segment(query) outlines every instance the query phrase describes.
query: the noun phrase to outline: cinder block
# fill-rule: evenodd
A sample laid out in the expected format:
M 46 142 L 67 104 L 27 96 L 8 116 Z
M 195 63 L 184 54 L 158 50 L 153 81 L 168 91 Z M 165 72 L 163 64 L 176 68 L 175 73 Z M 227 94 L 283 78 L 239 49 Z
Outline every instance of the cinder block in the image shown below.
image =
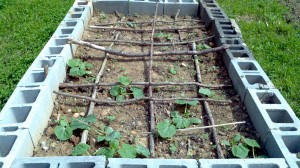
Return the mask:
M 52 37 L 57 38 L 67 38 L 71 37 L 79 39 L 81 39 L 84 31 L 84 26 L 82 21 L 80 20 L 71 20 L 67 21 L 62 21 L 55 32 L 54 33 Z
M 156 8 L 156 0 L 131 0 L 129 3 L 129 15 L 133 15 L 132 16 L 136 14 L 143 15 L 148 15 L 153 16 Z M 159 2 L 157 11 L 157 15 L 163 15 L 163 14 L 164 7 L 163 2 Z
M 94 0 L 75 0 L 74 5 L 73 3 L 73 7 L 83 7 L 88 6 L 90 9 L 90 13 L 92 17 L 93 15 L 93 2 L 92 1 Z
M 265 147 L 268 153 L 271 157 L 275 157 L 279 156 L 280 157 L 284 157 L 290 168 L 299 167 L 300 163 L 300 159 L 296 156 L 299 155 L 300 149 L 300 142 L 299 144 L 300 138 L 300 131 L 299 129 L 296 131 L 290 131 L 272 130 L 268 137 L 267 138 L 265 143 Z
M 0 158 L 0 168 L 11 168 L 12 163 L 14 160 L 2 158 Z
M 61 57 L 56 57 L 55 59 L 51 59 L 51 61 L 50 62 L 47 58 L 40 60 L 42 59 L 37 58 L 33 63 L 34 64 L 39 64 L 37 65 L 33 65 L 29 68 L 25 74 L 19 82 L 17 86 L 19 87 L 28 86 L 26 87 L 39 86 L 47 86 L 51 90 L 49 91 L 58 90 L 59 84 L 65 78 L 66 74 L 62 72 L 65 72 L 65 63 Z M 48 72 L 47 76 L 45 73 L 44 67 L 48 67 L 46 71 L 48 71 Z M 35 69 L 31 69 L 31 67 L 39 67 Z M 50 65 L 48 64 L 46 63 L 50 63 Z M 45 66 L 43 67 L 40 66 Z
M 107 167 L 110 168 L 159 168 L 198 168 L 198 165 L 197 160 L 191 159 L 135 159 L 115 158 L 109 158 L 108 161 L 109 162 Z
M 123 14 L 128 15 L 129 13 L 129 5 L 130 1 L 126 0 L 94 0 L 93 5 L 94 11 L 102 12 L 110 14 L 115 12 L 116 11 Z
M 239 28 L 235 22 L 234 20 L 215 20 L 212 25 L 212 29 L 211 30 L 212 32 L 215 36 L 215 38 L 242 38 L 242 35 Z
M 90 20 L 91 16 L 91 11 L 89 6 L 75 6 L 75 7 L 73 6 L 68 12 L 64 19 L 62 20 L 67 21 L 78 21 L 78 20 L 83 22 L 84 27 L 87 28 L 89 20 Z
M 28 88 L 22 87 L 17 87 L 11 96 L 2 110 L 0 114 L 0 120 L 1 122 L 0 127 L 4 127 L 0 131 L 4 132 L 8 132 L 8 133 L 17 129 L 28 129 L 34 144 L 37 145 L 40 138 L 43 132 L 46 127 L 53 108 L 53 101 L 51 95 L 50 89 L 45 86 L 41 86 L 39 87 L 32 87 Z
M 201 19 L 204 20 L 206 28 L 210 29 L 212 25 L 215 20 L 229 20 L 228 16 L 225 13 L 215 1 L 206 1 L 208 2 L 203 2 L 201 3 L 200 12 Z
M 31 168 L 105 168 L 106 164 L 106 160 L 105 157 L 99 156 L 64 156 L 60 157 L 24 157 L 16 158 L 11 168 L 18 168 L 22 167 Z
M 300 122 L 291 108 L 283 97 L 277 89 L 263 90 L 252 89 L 248 89 L 246 93 L 244 103 L 252 122 L 260 136 L 261 140 L 264 142 L 269 135 L 271 130 L 291 131 L 291 132 L 295 131 L 300 130 Z M 278 155 L 273 157 L 279 157 Z
M 267 159 L 201 159 L 199 160 L 200 164 L 200 168 L 286 168 L 288 167 L 286 163 L 285 164 L 285 159 L 281 158 L 269 158 Z
M 229 68 L 228 69 L 229 75 L 231 79 L 235 89 L 241 98 L 242 101 L 244 101 L 245 94 L 247 89 L 259 89 L 264 90 L 273 89 L 275 88 L 271 81 L 263 70 L 257 62 L 253 60 L 246 60 L 232 59 L 230 62 Z
M 12 132 L 0 132 L 0 159 L 7 160 L 8 161 L 12 161 L 17 157 L 27 156 L 31 156 L 33 152 L 33 145 L 30 136 L 29 132 L 26 128 L 25 130 L 19 130 Z M 4 162 L 3 166 L 5 164 Z
M 38 56 L 37 58 L 40 59 L 52 59 L 54 57 L 62 57 L 65 63 L 70 59 L 72 59 L 74 50 L 70 49 L 73 48 L 69 45 L 59 46 L 54 46 L 46 45 L 42 50 Z
M 199 5 L 197 1 L 195 0 L 165 0 L 164 5 L 164 15 L 169 15 L 174 16 L 177 12 L 179 8 L 180 11 L 179 16 L 198 16 L 199 14 Z

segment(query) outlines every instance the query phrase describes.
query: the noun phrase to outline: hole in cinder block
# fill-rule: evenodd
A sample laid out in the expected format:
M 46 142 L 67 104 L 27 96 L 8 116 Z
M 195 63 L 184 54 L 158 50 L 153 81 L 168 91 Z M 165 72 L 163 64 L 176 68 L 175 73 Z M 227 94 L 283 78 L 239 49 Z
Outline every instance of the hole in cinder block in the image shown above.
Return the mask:
M 229 49 L 232 50 L 243 50 L 246 49 L 242 46 L 230 46 Z
M 54 59 L 50 59 L 52 60 L 42 60 L 38 63 L 40 63 L 38 67 L 39 68 L 44 68 L 45 65 L 48 65 L 49 68 L 53 66 L 56 60 Z
M 277 96 L 272 92 L 258 92 L 260 93 L 256 93 L 258 97 L 258 98 L 262 104 L 281 104 L 281 103 Z
M 222 164 L 218 165 L 212 165 L 211 168 L 242 168 L 242 166 L 237 164 Z
M 147 165 L 133 165 L 127 164 L 123 164 L 122 163 L 121 168 L 147 168 Z
M 293 120 L 287 111 L 282 109 L 283 110 L 279 109 L 268 109 L 266 110 L 268 114 L 272 121 L 272 122 L 277 123 L 291 123 L 295 122 Z
M 280 167 L 276 164 L 268 163 L 266 164 L 251 164 L 247 167 L 250 168 L 278 168 Z
M 61 33 L 64 34 L 71 34 L 72 33 L 74 29 L 72 28 L 68 28 L 70 29 L 61 29 Z
M 36 73 L 31 73 L 28 78 L 26 82 L 29 83 L 34 83 L 43 82 L 45 79 L 45 73 L 43 72 L 34 72 Z
M 284 131 L 297 131 L 298 129 L 294 127 L 280 127 L 279 130 Z
M 66 168 L 93 168 L 97 165 L 93 162 L 87 162 L 83 163 L 79 162 L 78 163 L 74 162 L 72 163 L 68 163 Z
M 213 17 L 216 18 L 226 18 L 222 15 L 219 15 L 213 14 Z
M 175 3 L 180 1 L 178 0 L 169 0 L 166 2 L 172 2 Z
M 2 162 L 0 162 L 0 168 L 2 168 L 4 163 Z
M 182 165 L 160 165 L 159 168 L 188 168 L 186 166 Z
M 300 135 L 291 135 L 289 136 L 282 136 L 282 140 L 283 140 L 290 153 L 292 153 L 296 154 L 300 152 Z
M 36 100 L 40 92 L 40 89 L 34 89 L 30 90 L 20 90 L 16 95 L 14 100 L 15 104 L 19 104 L 34 103 Z
M 10 126 L 6 127 L 0 127 L 0 131 L 3 132 L 13 132 L 18 130 L 18 127 L 16 126 Z
M 182 0 L 182 2 L 186 3 L 184 2 L 188 3 L 191 3 L 195 1 L 192 0 Z
M 50 163 L 26 163 L 24 164 L 19 168 L 50 168 Z
M 82 8 L 74 8 L 75 13 L 76 12 L 80 12 L 84 11 L 84 8 L 80 7 Z
M 206 4 L 207 7 L 212 7 L 210 8 L 218 7 L 214 4 Z
M 299 168 L 300 166 L 300 161 L 297 161 L 296 163 Z
M 254 63 L 250 62 L 239 62 L 237 63 L 240 69 L 245 71 L 249 71 L 252 70 L 250 71 L 256 70 L 257 70 L 257 69 Z
M 231 35 L 235 35 L 237 33 L 233 30 L 231 31 L 223 31 L 224 34 Z
M 242 52 L 232 52 L 233 57 L 238 58 L 250 58 L 250 55 L 246 53 Z
M 71 18 L 73 18 L 77 19 L 81 17 L 83 15 L 81 14 L 71 14 Z
M 23 106 L 21 107 L 13 107 L 9 108 L 9 110 L 5 113 L 5 117 L 4 115 L 5 120 L 1 121 L 5 124 L 21 123 L 25 121 L 27 118 L 32 108 L 31 106 Z
M 10 152 L 17 138 L 17 136 L 15 135 L 1 135 L 0 138 L 0 157 L 6 157 Z
M 58 45 L 58 46 L 67 44 L 68 40 L 69 39 L 55 39 L 55 44 Z
M 240 44 L 239 40 L 234 39 L 236 40 L 228 39 L 224 41 L 226 42 L 224 43 L 229 44 Z
M 63 49 L 63 47 L 49 47 L 49 54 L 52 55 L 60 54 Z
M 89 3 L 87 2 L 79 2 L 76 4 L 81 5 L 87 5 Z
M 262 84 L 267 85 L 267 83 L 262 76 L 258 75 L 246 75 L 245 77 L 247 81 L 250 85 L 258 84 Z
M 77 22 L 71 22 L 67 21 L 69 22 L 65 22 L 65 26 L 68 27 L 73 27 L 77 25 Z

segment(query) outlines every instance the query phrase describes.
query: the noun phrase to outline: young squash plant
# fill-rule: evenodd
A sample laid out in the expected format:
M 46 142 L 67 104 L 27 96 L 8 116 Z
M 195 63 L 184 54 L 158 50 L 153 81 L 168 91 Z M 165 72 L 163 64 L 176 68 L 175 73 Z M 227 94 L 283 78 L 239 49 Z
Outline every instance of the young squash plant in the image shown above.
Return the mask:
M 156 127 L 157 129 L 157 131 L 160 137 L 165 138 L 172 138 L 176 133 L 176 129 L 182 129 L 187 128 L 192 125 L 196 125 L 202 123 L 202 120 L 198 118 L 194 117 L 191 117 L 188 111 L 188 106 L 194 106 L 198 104 L 198 101 L 196 100 L 189 101 L 183 100 L 177 100 L 174 102 L 178 105 L 184 105 L 185 107 L 184 113 L 183 116 L 179 114 L 179 111 L 172 111 L 170 115 L 172 120 L 168 119 L 166 119 L 163 121 L 158 123 Z
M 240 158 L 247 158 L 249 154 L 250 148 L 252 151 L 252 157 L 254 158 L 256 157 L 255 152 L 255 148 L 260 148 L 260 147 L 259 143 L 255 140 L 249 138 L 245 138 L 245 137 L 239 134 L 235 134 L 232 138 L 230 142 L 227 140 L 223 140 L 222 139 L 221 144 L 225 146 L 231 150 L 233 156 Z M 258 156 L 261 157 L 263 156 Z
M 132 81 L 126 76 L 122 76 L 118 78 L 118 83 L 119 81 L 120 85 L 114 86 L 110 89 L 110 95 L 114 97 L 118 101 L 123 101 L 128 97 L 131 95 L 133 95 L 134 98 L 140 98 L 145 97 L 142 89 L 137 87 L 133 87 L 129 86 Z
M 85 75 L 89 75 L 93 73 L 91 71 L 87 71 L 92 68 L 93 68 L 93 65 L 87 62 L 84 62 L 80 59 L 70 59 L 67 63 L 67 64 L 70 68 L 69 75 L 75 77 L 80 77 Z

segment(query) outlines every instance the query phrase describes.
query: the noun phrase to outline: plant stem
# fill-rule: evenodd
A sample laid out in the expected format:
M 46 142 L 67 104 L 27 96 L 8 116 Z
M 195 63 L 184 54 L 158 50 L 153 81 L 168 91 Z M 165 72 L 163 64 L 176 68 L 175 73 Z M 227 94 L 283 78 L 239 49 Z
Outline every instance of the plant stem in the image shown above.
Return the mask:
M 255 156 L 254 147 L 252 147 L 252 150 L 253 158 L 257 158 Z

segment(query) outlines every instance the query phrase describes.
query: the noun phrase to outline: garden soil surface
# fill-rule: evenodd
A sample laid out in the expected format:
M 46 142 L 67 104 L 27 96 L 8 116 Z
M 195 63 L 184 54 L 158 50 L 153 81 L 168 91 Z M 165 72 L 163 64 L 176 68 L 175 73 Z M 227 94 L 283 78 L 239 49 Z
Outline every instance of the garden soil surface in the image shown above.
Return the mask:
M 120 132 L 122 136 L 120 143 L 128 143 L 134 145 L 140 144 L 146 147 L 148 147 L 150 117 L 149 112 L 149 101 L 140 101 L 129 104 L 96 104 L 93 114 L 97 117 L 97 122 L 93 124 L 93 128 L 101 128 L 104 126 L 109 126 Z M 197 130 L 178 133 L 173 137 L 169 139 L 163 139 L 158 136 L 154 136 L 156 158 L 216 158 L 216 145 L 213 145 L 211 129 L 199 129 Z M 54 128 L 58 124 L 54 121 L 63 116 L 71 117 L 78 114 L 84 115 L 88 111 L 89 103 L 87 100 L 62 96 L 58 95 L 55 101 L 55 106 L 47 128 L 46 128 L 39 144 L 44 143 L 50 148 L 44 149 L 39 145 L 35 147 L 34 156 L 61 156 L 70 155 L 74 146 L 80 142 L 80 138 L 82 131 L 76 131 L 69 141 L 59 141 L 54 134 Z M 221 124 L 242 121 L 246 121 L 246 124 L 220 127 L 217 128 L 219 140 L 231 140 L 234 135 L 239 133 L 248 138 L 258 139 L 246 110 L 233 88 L 226 89 L 211 89 L 214 93 L 212 99 L 221 100 L 229 100 L 231 103 L 209 102 L 210 107 L 216 124 Z M 154 57 L 153 62 L 152 78 L 153 82 L 196 82 L 196 74 L 194 62 L 192 56 L 164 56 L 162 57 Z M 109 56 L 105 69 L 100 81 L 102 83 L 108 83 L 117 82 L 119 77 L 124 75 L 128 77 L 134 82 L 148 82 L 147 68 L 149 63 L 148 57 L 140 58 L 127 58 L 111 55 Z M 199 56 L 200 67 L 202 79 L 202 83 L 215 85 L 226 84 L 232 84 L 227 72 L 223 64 L 221 57 L 219 53 L 210 53 L 203 56 Z M 105 53 L 101 51 L 82 46 L 79 46 L 75 56 L 76 57 L 93 64 L 92 75 L 76 78 L 67 76 L 65 83 L 74 84 L 93 83 L 105 57 Z M 178 97 L 193 98 L 197 97 L 198 88 L 195 86 L 188 86 L 174 86 L 154 87 L 153 92 L 153 97 L 160 98 L 173 98 Z M 118 16 L 114 14 L 97 13 L 91 19 L 89 25 L 101 24 L 118 22 L 122 19 L 123 22 L 135 22 L 152 21 L 152 16 Z M 186 108 L 171 102 L 154 102 L 155 120 L 155 124 L 170 118 L 171 111 L 178 111 L 182 116 Z M 88 28 L 84 33 L 83 40 L 102 39 L 113 39 L 118 31 Z M 194 106 L 188 107 L 188 115 L 192 117 L 196 117 L 202 120 L 202 124 L 190 126 L 192 127 L 209 125 L 207 114 L 201 102 Z M 202 28 L 185 31 L 180 31 L 181 40 L 184 41 L 211 36 L 210 32 Z M 118 39 L 121 40 L 142 41 L 140 40 L 150 41 L 151 32 L 141 33 L 121 31 Z M 111 48 L 119 51 L 136 53 L 149 51 L 150 46 L 141 46 L 130 44 L 116 44 Z M 183 21 L 169 24 L 157 22 L 156 28 L 169 28 L 180 27 L 203 26 L 201 22 Z M 59 91 L 73 94 L 91 97 L 93 88 L 89 87 L 83 87 L 79 88 L 68 88 L 62 89 Z M 154 42 L 179 42 L 179 32 L 164 32 L 167 36 L 162 37 L 156 34 Z M 93 147 L 89 153 L 93 153 L 99 148 L 106 145 L 96 142 L 97 134 L 91 130 L 86 143 Z M 192 50 L 190 45 L 176 45 L 172 46 L 155 46 L 153 51 L 180 50 Z M 97 87 L 97 99 L 106 100 L 116 99 L 109 94 L 110 87 Z M 167 21 L 174 21 L 174 17 L 166 16 L 158 16 L 156 20 Z M 232 157 L 231 152 L 226 147 L 222 145 L 222 149 L 226 158 Z M 137 23 L 135 28 L 151 29 L 151 23 L 144 23 L 141 28 Z M 112 42 L 92 42 L 102 46 L 108 47 Z M 132 24 L 118 24 L 117 27 L 131 28 Z M 211 47 L 215 47 L 213 41 L 207 40 L 205 43 Z M 189 17 L 179 17 L 176 19 L 198 19 Z M 143 91 L 147 97 L 148 88 L 144 86 Z M 257 154 L 263 153 L 263 150 L 258 150 Z M 127 96 L 127 100 L 133 97 Z M 172 74 L 171 69 L 176 71 Z

